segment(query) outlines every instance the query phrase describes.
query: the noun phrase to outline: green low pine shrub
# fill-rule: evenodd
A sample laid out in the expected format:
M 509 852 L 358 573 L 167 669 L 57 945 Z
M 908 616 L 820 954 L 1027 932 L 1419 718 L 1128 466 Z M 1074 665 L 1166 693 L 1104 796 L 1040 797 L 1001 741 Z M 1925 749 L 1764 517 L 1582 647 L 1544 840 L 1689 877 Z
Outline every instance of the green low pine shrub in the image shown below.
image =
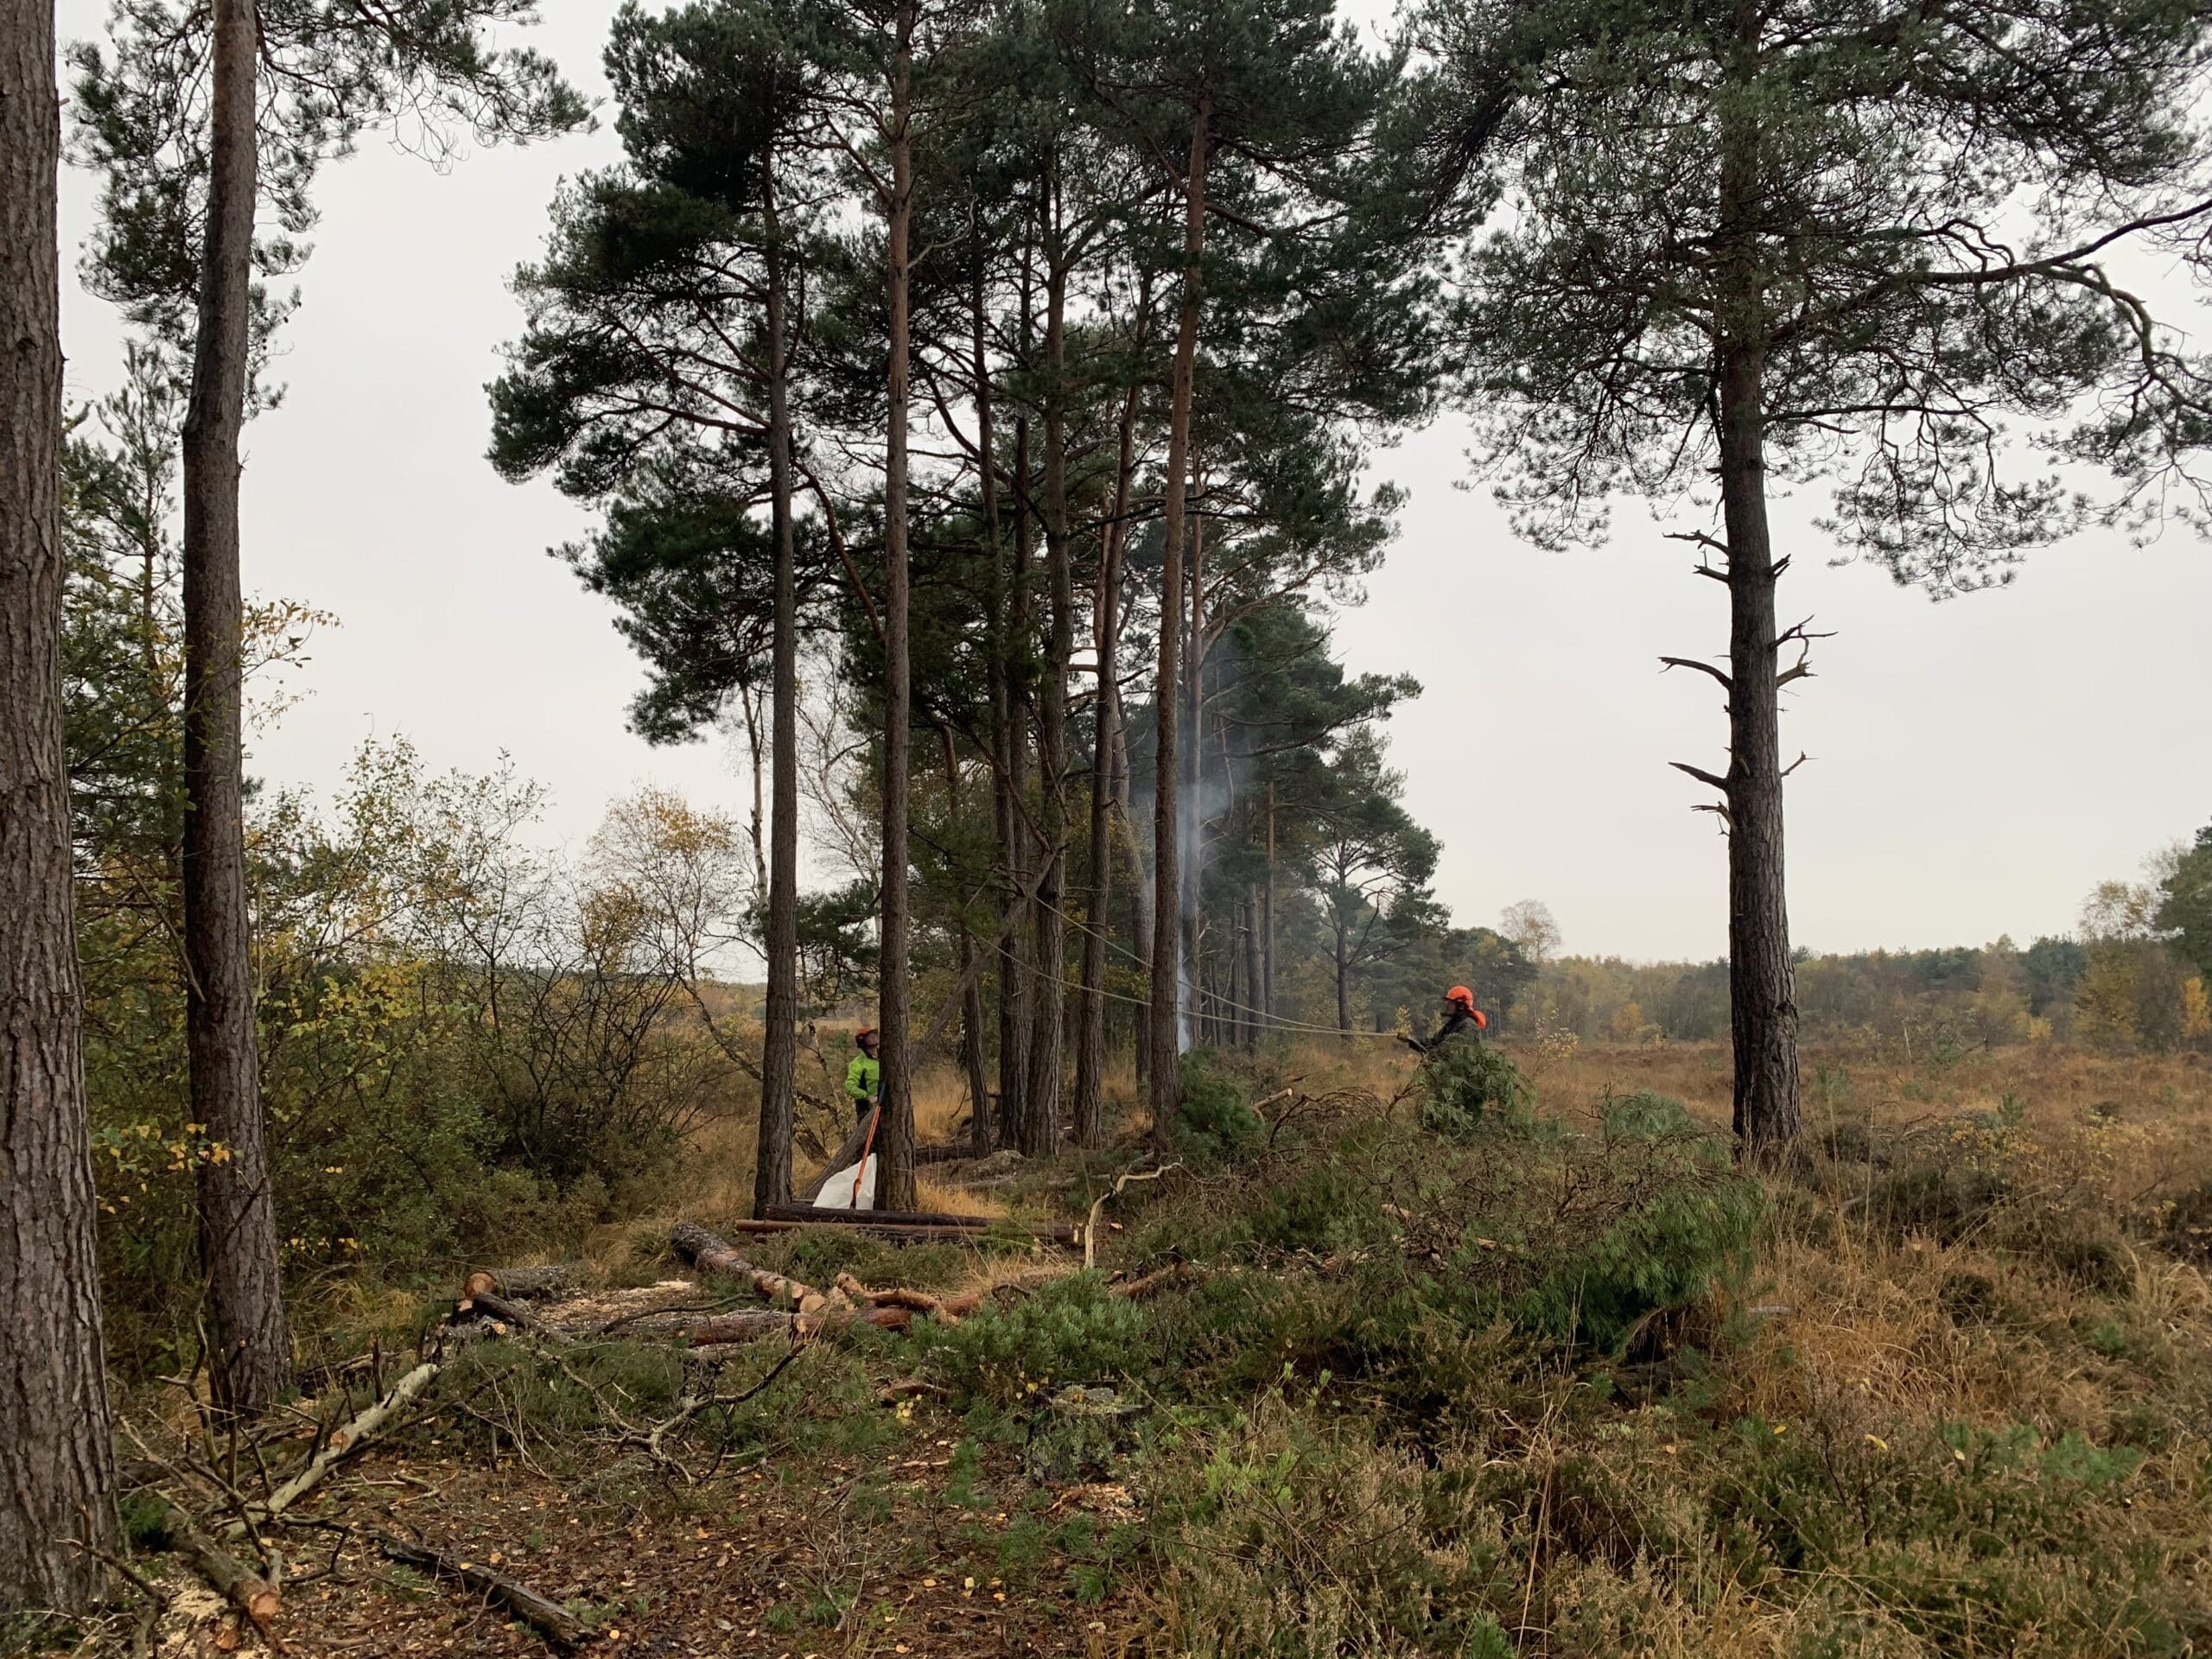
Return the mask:
M 1462 1141 L 1499 1129 L 1525 1129 L 1531 1126 L 1532 1092 L 1516 1063 L 1495 1046 L 1472 1042 L 1450 1042 L 1424 1058 L 1420 1122 L 1431 1133 Z
M 1251 1108 L 1249 1090 L 1224 1058 L 1208 1051 L 1196 1049 L 1181 1057 L 1182 1098 L 1177 1126 L 1178 1151 L 1188 1161 L 1216 1163 L 1250 1147 L 1262 1128 L 1259 1116 Z
M 957 1405 L 1017 1406 L 1065 1383 L 1097 1384 L 1125 1378 L 1143 1362 L 1147 1319 L 1141 1306 L 1110 1294 L 1098 1273 L 1086 1271 L 1047 1282 L 1010 1308 L 988 1305 L 955 1326 L 917 1326 L 917 1335 L 927 1341 L 931 1365 Z

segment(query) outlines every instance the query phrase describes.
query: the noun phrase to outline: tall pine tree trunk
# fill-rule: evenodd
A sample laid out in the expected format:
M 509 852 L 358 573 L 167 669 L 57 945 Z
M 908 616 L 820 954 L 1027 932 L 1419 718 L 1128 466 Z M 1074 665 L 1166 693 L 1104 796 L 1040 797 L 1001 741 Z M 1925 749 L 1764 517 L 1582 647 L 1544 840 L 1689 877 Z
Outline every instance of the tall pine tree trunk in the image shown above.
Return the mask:
M 243 631 L 239 507 L 239 442 L 247 388 L 251 268 L 257 183 L 256 104 L 259 29 L 253 0 L 213 0 L 208 200 L 192 381 L 182 435 L 185 682 L 183 876 L 191 1111 L 215 1149 L 197 1168 L 200 1240 L 208 1300 L 211 1381 L 219 1406 L 252 1413 L 273 1404 L 289 1382 L 290 1357 L 257 1067 L 244 830 L 242 753 Z
M 1245 911 L 1245 1002 L 1249 1005 L 1244 1014 L 1247 1048 L 1256 1049 L 1263 1039 L 1261 951 L 1260 893 L 1256 883 L 1248 887 Z
M 1181 898 L 1186 995 L 1192 1001 L 1189 1014 L 1193 1040 L 1209 1045 L 1214 1039 L 1209 1026 L 1211 1012 L 1202 971 L 1204 940 L 1203 874 L 1205 861 L 1204 779 L 1205 756 L 1203 720 L 1205 646 L 1203 622 L 1205 602 L 1205 521 L 1202 514 L 1191 514 L 1190 525 L 1188 625 L 1184 669 L 1187 695 L 1187 720 L 1184 730 L 1181 868 Z
M 1088 857 L 1090 883 L 1079 984 L 1073 1133 L 1077 1146 L 1095 1147 L 1103 1135 L 1103 1091 L 1106 1031 L 1104 986 L 1112 889 L 1114 785 L 1116 739 L 1121 721 L 1118 677 L 1120 564 L 1134 465 L 1134 435 L 1137 389 L 1133 385 L 1125 397 L 1119 432 L 1117 466 L 1112 502 L 1102 537 L 1093 626 L 1097 683 L 1090 790 Z
M 912 203 L 912 137 L 913 5 L 909 2 L 898 8 L 889 140 L 893 184 L 887 208 L 888 397 L 885 499 L 885 658 L 880 998 L 881 1074 L 877 1208 L 910 1211 L 915 1207 L 909 968 L 909 864 L 910 707 L 908 522 L 908 423 L 910 410 L 910 238 Z
M 1185 499 L 1196 351 L 1201 308 L 1205 186 L 1211 103 L 1203 96 L 1196 108 L 1185 182 L 1185 265 L 1172 379 L 1169 438 L 1165 465 L 1163 523 L 1162 620 L 1159 631 L 1159 664 L 1154 695 L 1156 724 L 1154 943 L 1150 971 L 1149 1087 L 1154 1146 L 1163 1151 L 1180 1106 L 1179 1042 L 1180 975 L 1178 747 L 1180 619 L 1184 584 Z
M 1058 1148 L 1065 1050 L 1065 893 L 1067 748 L 1066 732 L 1066 679 L 1073 647 L 1073 599 L 1069 560 L 1065 464 L 1065 372 L 1066 268 L 1063 247 L 1055 223 L 1047 255 L 1043 481 L 1049 639 L 1039 688 L 1039 754 L 1042 873 L 1035 899 L 1037 988 L 1021 1150 L 1032 1156 L 1049 1155 Z M 1046 208 L 1057 217 L 1056 198 Z
M 1725 354 L 1721 391 L 1720 470 L 1732 616 L 1729 707 L 1732 753 L 1726 778 L 1729 866 L 1731 1029 L 1734 1065 L 1733 1123 L 1744 1155 L 1764 1163 L 1788 1158 L 1802 1130 L 1796 1001 L 1785 893 L 1783 768 L 1779 749 L 1776 580 L 1764 493 L 1760 359 L 1756 349 Z
M 770 362 L 770 459 L 772 527 L 776 559 L 772 674 L 772 836 L 766 935 L 766 980 L 760 1113 L 754 1195 L 756 1213 L 791 1198 L 798 982 L 797 911 L 798 800 L 796 639 L 796 561 L 785 251 L 780 245 L 772 174 L 768 181 L 766 320 Z
M 1751 1161 L 1773 1162 L 1790 1156 L 1802 1128 L 1796 1001 L 1786 909 L 1776 589 L 1778 576 L 1767 515 L 1764 394 L 1765 332 L 1757 244 L 1759 183 L 1758 115 L 1740 87 L 1723 104 L 1720 149 L 1718 443 L 1731 610 L 1730 762 L 1726 779 L 1729 850 L 1731 1027 L 1734 1065 L 1733 1121 L 1740 1152 Z M 1762 13 L 1754 0 L 1738 0 L 1733 81 L 1746 82 L 1755 75 Z
M 0 0 L 0 1617 L 29 1608 L 85 1609 L 98 1600 L 106 1578 L 97 1555 L 61 1541 L 72 1536 L 110 1554 L 118 1548 L 110 1408 L 105 1383 L 92 1173 L 82 1063 L 80 989 L 73 932 L 71 828 L 63 721 L 63 600 L 66 572 L 59 493 L 63 423 L 57 212 L 60 143 L 53 0 Z
M 1115 763 L 1114 791 L 1116 824 L 1121 833 L 1115 838 L 1128 859 L 1130 919 L 1128 933 L 1137 961 L 1139 976 L 1150 986 L 1153 931 L 1147 903 L 1147 881 L 1135 832 L 1132 800 L 1133 769 L 1128 744 L 1128 725 L 1126 718 L 1117 718 L 1114 737 Z M 1149 1082 L 1151 1024 L 1149 999 L 1133 1007 L 1134 1072 L 1141 1090 Z M 1116 708 L 1122 708 L 1117 690 Z
M 982 1037 L 983 1022 L 980 988 L 974 969 L 975 940 L 964 910 L 958 913 L 957 923 L 957 957 L 961 985 L 961 1029 L 959 1053 L 969 1094 L 970 1146 L 979 1157 L 990 1148 L 990 1100 L 983 1062 Z M 938 720 L 950 816 L 956 823 L 963 820 L 960 775 L 954 730 L 949 721 Z
M 1018 734 L 1014 720 L 1012 678 L 1013 594 L 1007 579 L 999 505 L 994 399 L 987 348 L 982 231 L 971 213 L 971 232 L 976 250 L 971 287 L 972 378 L 978 431 L 979 483 L 985 545 L 990 568 L 988 669 L 995 826 L 1009 893 L 1019 894 L 1026 887 L 1020 821 L 1016 796 Z M 997 952 L 999 1103 L 993 1128 L 1001 1146 L 1009 1145 L 1008 1127 L 1016 1114 L 1026 1073 L 1027 988 L 1023 932 L 1017 927 L 1004 930 Z
M 1263 1023 L 1271 1027 L 1274 1011 L 1275 813 L 1274 785 L 1271 779 L 1266 791 L 1265 868 L 1262 895 L 1262 973 L 1257 1006 Z

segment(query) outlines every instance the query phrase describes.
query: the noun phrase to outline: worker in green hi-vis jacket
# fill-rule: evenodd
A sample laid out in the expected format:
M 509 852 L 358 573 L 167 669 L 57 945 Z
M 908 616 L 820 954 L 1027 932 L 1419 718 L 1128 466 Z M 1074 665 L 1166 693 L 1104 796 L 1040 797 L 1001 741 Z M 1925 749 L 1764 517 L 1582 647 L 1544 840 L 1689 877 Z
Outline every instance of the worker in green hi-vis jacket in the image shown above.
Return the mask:
M 861 1052 L 849 1061 L 845 1081 L 846 1092 L 851 1099 L 857 1119 L 866 1119 L 877 1106 L 880 1092 L 880 1067 L 878 1054 L 880 1041 L 878 1033 L 870 1027 L 856 1033 L 855 1041 Z

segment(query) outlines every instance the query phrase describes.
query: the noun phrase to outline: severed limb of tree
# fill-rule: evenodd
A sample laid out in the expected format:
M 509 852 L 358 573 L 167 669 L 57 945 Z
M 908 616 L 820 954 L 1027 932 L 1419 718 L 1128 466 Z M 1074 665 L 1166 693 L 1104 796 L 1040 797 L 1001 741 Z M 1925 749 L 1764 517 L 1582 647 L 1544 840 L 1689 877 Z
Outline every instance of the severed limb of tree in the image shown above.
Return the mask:
M 266 1579 L 251 1570 L 202 1530 L 194 1518 L 163 1495 L 149 1489 L 144 1496 L 155 1506 L 154 1522 L 171 1549 L 189 1562 L 196 1572 L 243 1614 L 279 1652 L 284 1650 L 272 1627 L 282 1602 L 278 1589 Z
M 1662 671 L 1677 667 L 1688 669 L 1705 673 L 1715 679 L 1726 690 L 1733 690 L 1733 680 L 1726 671 L 1712 664 L 1701 660 L 1669 656 L 1662 656 Z
M 335 1432 L 303 1468 L 277 1488 L 265 1503 L 251 1506 L 248 1512 L 256 1522 L 276 1517 L 321 1483 L 337 1465 L 351 1456 L 416 1398 L 442 1370 L 442 1362 L 428 1360 L 404 1375 L 391 1389 Z M 232 1520 L 225 1529 L 226 1537 L 245 1537 L 247 1529 L 245 1520 Z
M 838 1274 L 836 1285 L 855 1305 L 874 1307 L 899 1307 L 925 1314 L 944 1324 L 954 1324 L 982 1305 L 988 1293 L 980 1290 L 944 1298 L 927 1292 L 908 1287 L 869 1288 L 848 1272 Z
M 1096 1233 L 1104 1207 L 1109 1201 L 1118 1198 L 1124 1188 L 1132 1182 L 1153 1180 L 1183 1166 L 1179 1163 L 1172 1163 L 1147 1171 L 1128 1171 L 1116 1179 L 1111 1189 L 1093 1202 L 1082 1230 L 1081 1241 L 1084 1255 L 1085 1269 L 1095 1266 Z
M 1137 1278 L 1119 1282 L 1110 1287 L 1111 1294 L 1129 1300 L 1143 1300 L 1160 1291 L 1180 1283 L 1202 1281 L 1213 1276 L 1211 1270 L 1186 1261 L 1178 1261 Z
M 475 1562 L 457 1560 L 426 1546 L 381 1534 L 372 1535 L 380 1551 L 391 1560 L 464 1585 L 468 1590 L 500 1606 L 534 1628 L 556 1648 L 568 1652 L 592 1640 L 594 1632 L 564 1608 L 516 1580 Z

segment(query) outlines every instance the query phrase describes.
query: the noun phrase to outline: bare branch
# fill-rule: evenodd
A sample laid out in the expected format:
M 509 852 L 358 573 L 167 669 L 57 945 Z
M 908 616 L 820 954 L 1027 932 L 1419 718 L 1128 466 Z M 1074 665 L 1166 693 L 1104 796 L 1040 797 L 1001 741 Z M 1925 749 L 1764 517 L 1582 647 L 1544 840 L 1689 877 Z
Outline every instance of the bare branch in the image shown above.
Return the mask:
M 1669 762 L 1669 766 L 1726 794 L 1729 786 L 1725 779 L 1688 763 Z
M 1725 689 L 1732 692 L 1733 682 L 1730 675 L 1718 667 L 1701 660 L 1662 656 L 1662 671 L 1675 667 L 1692 669 L 1712 677 Z

